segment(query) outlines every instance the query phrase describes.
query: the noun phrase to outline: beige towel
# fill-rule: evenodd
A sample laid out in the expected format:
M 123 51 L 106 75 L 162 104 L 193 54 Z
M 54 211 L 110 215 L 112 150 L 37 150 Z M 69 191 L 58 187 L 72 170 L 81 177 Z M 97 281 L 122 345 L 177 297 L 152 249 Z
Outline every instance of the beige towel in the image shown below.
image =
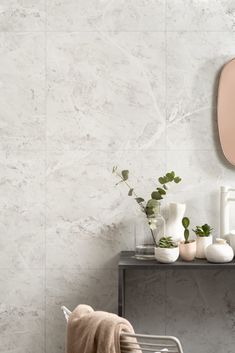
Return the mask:
M 67 327 L 67 353 L 120 353 L 120 333 L 135 333 L 130 323 L 125 319 L 110 313 L 99 311 L 94 311 L 89 305 L 79 305 L 72 313 L 69 319 Z M 133 353 L 138 351 L 132 349 L 128 351 Z M 131 339 L 135 342 L 137 340 Z

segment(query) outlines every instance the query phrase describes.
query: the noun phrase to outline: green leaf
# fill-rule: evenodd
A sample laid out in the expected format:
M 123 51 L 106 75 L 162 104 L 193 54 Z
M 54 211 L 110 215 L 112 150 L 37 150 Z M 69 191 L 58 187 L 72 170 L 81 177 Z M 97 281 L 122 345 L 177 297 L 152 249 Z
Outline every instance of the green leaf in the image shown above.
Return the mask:
M 169 182 L 173 181 L 174 179 L 174 174 L 170 173 L 167 173 L 166 176 Z M 173 173 L 174 173 L 174 172 L 173 171 Z
M 207 224 L 205 224 L 201 226 L 196 226 L 196 228 L 197 229 L 193 230 L 196 234 L 198 236 L 202 237 L 209 236 L 211 233 L 213 229 L 214 228 L 212 228 Z
M 165 184 L 165 180 L 164 177 L 159 177 L 158 181 L 159 181 L 160 184 Z
M 189 230 L 187 229 L 185 229 L 184 233 L 185 243 L 188 243 L 189 235 Z
M 159 200 L 163 199 L 161 195 L 158 191 L 154 191 L 154 193 L 153 191 L 151 195 L 152 199 Z
M 155 199 L 152 199 L 148 200 L 146 207 L 146 208 L 150 207 L 148 208 L 156 208 L 159 204 L 159 202 Z
M 211 233 L 213 229 L 207 224 L 203 224 L 205 225 L 201 225 L 203 226 L 201 227 L 205 236 L 209 236 Z
M 146 207 L 145 210 L 145 212 L 147 216 L 151 216 L 155 214 L 155 208 L 151 207 Z
M 158 191 L 160 195 L 165 195 L 166 193 L 167 192 L 163 189 L 158 187 L 157 190 Z
M 189 227 L 190 222 L 189 218 L 185 217 L 182 219 L 182 224 L 185 229 Z
M 132 188 L 131 188 L 128 193 L 128 196 L 132 196 L 133 194 L 134 189 Z
M 113 166 L 112 171 L 112 173 L 115 173 L 117 170 L 117 166 Z
M 128 170 L 123 170 L 121 173 L 124 181 L 128 180 L 129 172 Z
M 179 177 L 175 177 L 174 180 L 174 182 L 178 184 L 182 179 Z
M 148 200 L 145 210 L 145 212 L 147 216 L 151 216 L 155 214 L 156 209 L 159 203 L 156 199 L 152 199 Z
M 144 200 L 144 199 L 140 197 L 138 197 L 134 199 L 137 201 L 138 205 L 139 204 L 145 201 Z
M 173 248 L 177 246 L 173 241 L 172 237 L 162 237 L 159 242 L 159 245 L 157 245 L 161 248 Z

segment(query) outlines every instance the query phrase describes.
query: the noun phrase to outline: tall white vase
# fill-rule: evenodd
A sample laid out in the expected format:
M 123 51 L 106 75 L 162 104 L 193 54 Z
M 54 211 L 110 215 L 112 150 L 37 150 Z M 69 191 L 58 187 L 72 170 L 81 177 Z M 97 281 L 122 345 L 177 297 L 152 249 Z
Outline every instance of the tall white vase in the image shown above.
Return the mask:
M 184 239 L 184 229 L 182 225 L 182 219 L 184 216 L 186 208 L 186 205 L 181 203 L 170 203 L 169 206 L 169 215 L 166 224 L 166 236 L 171 236 L 174 241 L 178 242 Z
M 213 237 L 211 235 L 209 236 L 203 237 L 197 236 L 196 241 L 196 258 L 202 259 L 206 258 L 206 248 L 210 245 L 211 245 L 213 241 Z

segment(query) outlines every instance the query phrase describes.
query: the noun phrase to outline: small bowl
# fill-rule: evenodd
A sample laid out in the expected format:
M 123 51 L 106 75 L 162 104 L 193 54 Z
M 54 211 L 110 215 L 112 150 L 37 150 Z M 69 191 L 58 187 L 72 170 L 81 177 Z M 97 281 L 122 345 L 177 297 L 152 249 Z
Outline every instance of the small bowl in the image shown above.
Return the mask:
M 155 256 L 156 260 L 162 263 L 172 263 L 176 261 L 178 259 L 179 255 L 179 247 L 177 246 L 173 248 L 165 248 L 155 247 Z

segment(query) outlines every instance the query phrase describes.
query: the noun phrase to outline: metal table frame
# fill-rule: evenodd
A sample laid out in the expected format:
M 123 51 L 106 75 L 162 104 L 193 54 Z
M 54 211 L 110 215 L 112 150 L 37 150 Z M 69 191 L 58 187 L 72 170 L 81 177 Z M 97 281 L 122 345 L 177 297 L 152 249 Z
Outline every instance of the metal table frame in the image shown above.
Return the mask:
M 137 260 L 134 256 L 135 253 L 132 251 L 123 251 L 120 253 L 120 257 L 118 265 L 118 315 L 124 317 L 125 315 L 125 278 L 126 270 L 178 270 L 182 269 L 187 270 L 206 270 L 213 269 L 211 270 L 225 269 L 231 269 L 235 268 L 235 258 L 232 262 L 220 264 L 209 263 L 205 260 L 197 259 L 191 262 L 185 262 L 180 259 L 173 263 L 169 264 L 162 264 L 155 260 Z

